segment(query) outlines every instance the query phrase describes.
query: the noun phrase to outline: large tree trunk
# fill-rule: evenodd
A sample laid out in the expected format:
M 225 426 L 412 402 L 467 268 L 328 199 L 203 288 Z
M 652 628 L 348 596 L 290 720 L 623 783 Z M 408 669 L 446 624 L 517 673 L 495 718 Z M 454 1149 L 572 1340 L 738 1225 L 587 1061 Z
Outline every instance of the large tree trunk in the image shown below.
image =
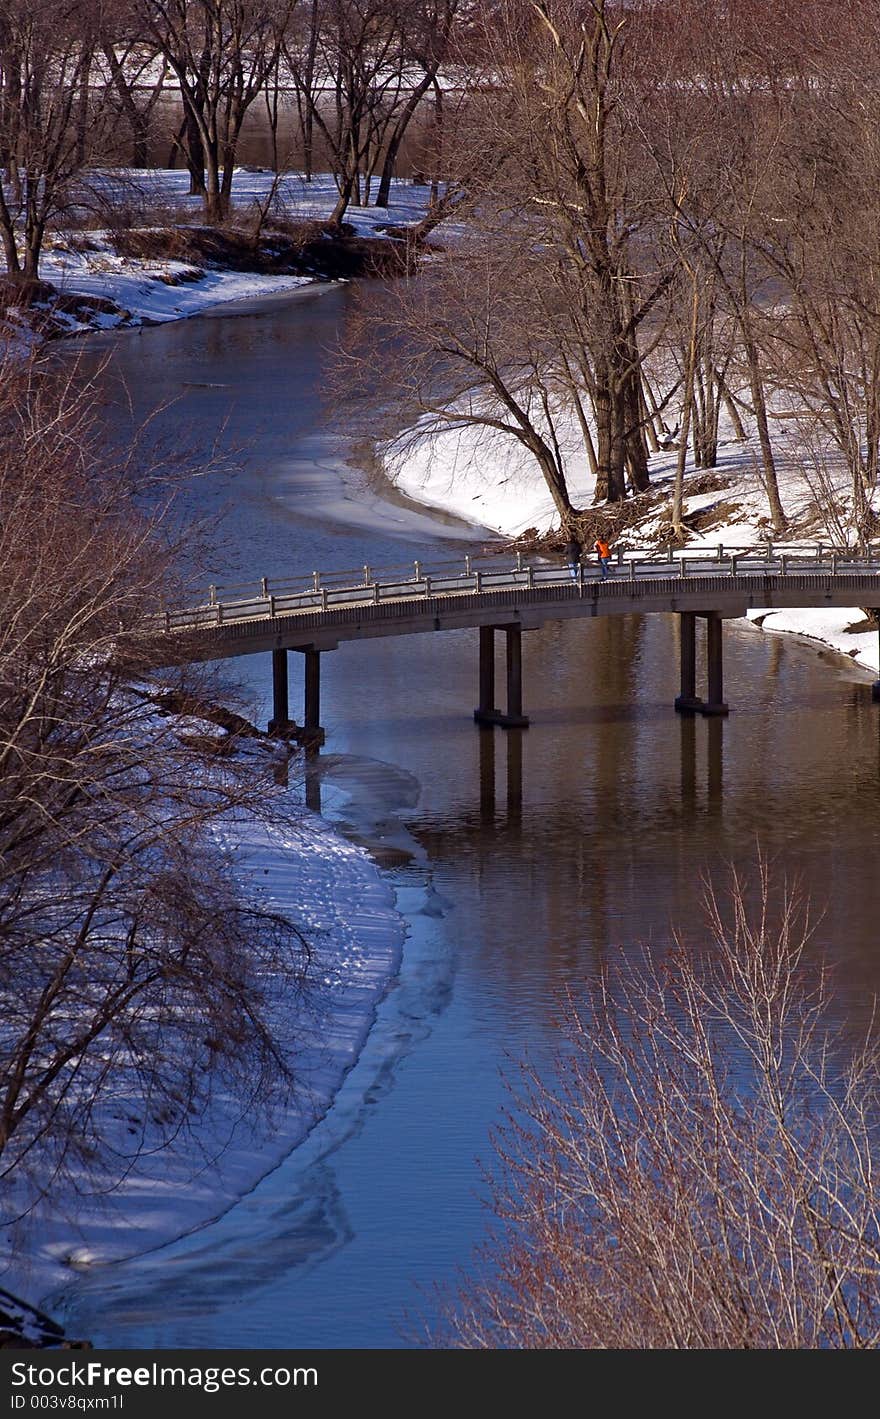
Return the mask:
M 633 492 L 645 492 L 650 486 L 647 446 L 645 440 L 642 416 L 643 398 L 638 370 L 634 368 L 627 376 L 622 395 L 625 435 L 626 464 Z

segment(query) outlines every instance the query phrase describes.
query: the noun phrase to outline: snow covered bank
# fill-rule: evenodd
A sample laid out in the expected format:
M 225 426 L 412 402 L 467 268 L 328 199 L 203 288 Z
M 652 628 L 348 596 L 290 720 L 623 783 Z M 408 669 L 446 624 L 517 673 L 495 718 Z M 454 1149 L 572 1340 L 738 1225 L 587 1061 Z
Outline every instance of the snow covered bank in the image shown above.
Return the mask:
M 252 897 L 290 916 L 306 933 L 312 950 L 304 1000 L 277 1001 L 276 1015 L 279 1044 L 292 1057 L 298 1085 L 292 1104 L 275 1119 L 269 1136 L 230 1099 L 215 1100 L 209 1117 L 190 1140 L 140 1157 L 122 1185 L 103 1197 L 84 1189 L 51 1210 L 32 1214 L 5 1232 L 0 1260 L 1 1283 L 15 1294 L 38 1300 L 70 1278 L 71 1271 L 135 1255 L 172 1241 L 216 1218 L 280 1163 L 323 1115 L 361 1050 L 377 1006 L 400 962 L 404 928 L 390 889 L 364 850 L 344 840 L 321 818 L 304 812 L 299 827 L 283 830 L 247 821 L 226 824 L 223 838 Z M 126 1099 L 116 1098 L 116 1114 L 124 1119 Z
M 471 426 L 427 433 L 422 438 L 412 429 L 379 450 L 390 478 L 409 498 L 480 523 L 513 540 L 528 535 L 547 536 L 560 528 L 558 513 L 534 459 L 513 436 Z M 684 519 L 690 530 L 684 555 L 719 546 L 755 546 L 767 540 L 769 525 L 767 498 L 756 476 L 757 444 L 736 439 L 723 418 L 717 467 L 708 471 L 717 487 L 705 492 L 706 470 L 695 470 L 689 456 L 685 486 Z M 877 630 L 866 628 L 864 612 L 854 609 L 755 610 L 748 613 L 749 622 L 767 631 L 798 634 L 831 647 L 868 670 L 880 675 L 880 653 Z M 781 440 L 776 455 L 781 497 L 794 531 L 784 542 L 792 548 L 835 540 L 819 519 L 808 463 L 793 442 Z M 654 508 L 620 540 L 624 557 L 655 546 L 664 539 L 660 528 L 668 518 L 677 450 L 655 453 L 649 461 L 653 492 L 659 495 Z M 559 420 L 556 431 L 565 464 L 571 498 L 576 508 L 592 505 L 596 483 L 588 469 L 581 432 L 573 420 Z M 688 481 L 696 491 L 687 495 Z
M 197 225 L 201 220 L 202 201 L 188 194 L 188 174 L 179 170 L 122 170 L 91 173 L 78 194 L 78 222 L 47 236 L 40 266 L 41 279 L 57 289 L 62 304 L 37 301 L 33 308 L 45 317 L 51 309 L 52 330 L 71 334 L 170 321 L 196 315 L 225 305 L 288 295 L 316 278 L 300 274 L 266 274 L 167 258 L 144 259 L 118 254 L 110 221 L 122 232 L 121 215 L 133 230 Z M 271 203 L 272 218 L 286 224 L 328 220 L 335 204 L 337 191 L 329 175 L 317 175 L 310 183 L 294 172 L 277 177 L 270 171 L 239 169 L 234 176 L 232 221 L 245 226 L 261 219 L 260 207 Z M 356 238 L 384 239 L 386 227 L 417 222 L 426 209 L 428 188 L 396 179 L 387 208 L 352 207 L 345 219 Z M 77 297 L 108 303 L 112 308 L 88 310 L 77 305 Z M 26 312 L 11 307 L 12 333 L 26 323 Z

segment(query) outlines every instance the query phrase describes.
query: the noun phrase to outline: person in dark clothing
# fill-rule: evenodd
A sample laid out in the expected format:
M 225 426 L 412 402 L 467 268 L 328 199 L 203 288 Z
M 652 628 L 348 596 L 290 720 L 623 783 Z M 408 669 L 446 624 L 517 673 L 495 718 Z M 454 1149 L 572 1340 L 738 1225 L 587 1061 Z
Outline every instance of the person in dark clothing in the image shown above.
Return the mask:
M 578 576 L 581 556 L 581 546 L 577 539 L 572 535 L 569 539 L 566 545 L 565 553 L 571 572 L 572 578 L 576 580 Z

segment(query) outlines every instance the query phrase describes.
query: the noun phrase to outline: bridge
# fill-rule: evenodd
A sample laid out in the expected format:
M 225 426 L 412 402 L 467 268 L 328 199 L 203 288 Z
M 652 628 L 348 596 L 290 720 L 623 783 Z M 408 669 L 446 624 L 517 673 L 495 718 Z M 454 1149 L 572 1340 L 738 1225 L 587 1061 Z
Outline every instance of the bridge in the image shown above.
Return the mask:
M 729 711 L 723 692 L 723 620 L 744 617 L 748 609 L 851 607 L 880 610 L 880 555 L 822 546 L 767 545 L 646 553 L 619 550 L 606 580 L 592 564 L 575 569 L 543 558 L 527 559 L 520 553 L 507 563 L 496 555 L 428 565 L 417 561 L 404 567 L 338 572 L 225 587 L 212 586 L 200 605 L 164 611 L 163 630 L 174 642 L 173 659 L 211 660 L 255 653 L 272 654 L 273 714 L 269 729 L 280 734 L 293 733 L 312 745 L 324 742 L 320 719 L 320 656 L 343 642 L 469 628 L 479 628 L 479 702 L 473 715 L 480 724 L 524 728 L 521 634 L 548 621 L 660 612 L 679 616 L 680 690 L 673 707 L 685 714 L 723 715 Z M 287 652 L 305 655 L 304 721 L 301 730 L 290 721 Z M 495 707 L 495 632 L 504 632 L 506 648 L 506 707 Z M 706 693 L 696 693 L 696 622 L 706 624 Z M 873 697 L 880 701 L 880 683 L 873 685 Z

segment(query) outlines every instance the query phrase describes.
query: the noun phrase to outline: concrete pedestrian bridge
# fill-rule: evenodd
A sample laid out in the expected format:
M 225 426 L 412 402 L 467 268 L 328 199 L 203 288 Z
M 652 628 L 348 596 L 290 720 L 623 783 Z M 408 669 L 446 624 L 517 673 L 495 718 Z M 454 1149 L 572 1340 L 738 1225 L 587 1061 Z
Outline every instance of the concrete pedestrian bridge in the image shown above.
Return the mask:
M 416 561 L 404 567 L 324 574 L 316 571 L 292 580 L 263 579 L 246 586 L 212 587 L 202 604 L 164 612 L 164 632 L 175 641 L 173 659 L 211 660 L 270 651 L 273 665 L 273 717 L 269 727 L 282 734 L 292 730 L 288 706 L 288 651 L 305 656 L 305 707 L 301 738 L 320 744 L 320 655 L 347 641 L 479 628 L 479 703 L 474 713 L 478 722 L 512 728 L 528 726 L 522 699 L 521 633 L 550 621 L 623 614 L 670 613 L 679 616 L 681 690 L 674 707 L 683 713 L 724 714 L 722 624 L 725 619 L 744 617 L 748 609 L 839 607 L 880 608 L 880 554 L 836 550 L 819 544 L 811 548 L 766 545 L 644 555 L 619 551 L 606 580 L 595 565 L 571 567 L 544 559 L 471 557 L 430 566 Z M 495 708 L 495 631 L 505 633 L 507 697 L 505 710 Z M 706 620 L 707 694 L 696 694 L 696 619 Z M 874 698 L 880 698 L 880 680 L 874 684 Z

